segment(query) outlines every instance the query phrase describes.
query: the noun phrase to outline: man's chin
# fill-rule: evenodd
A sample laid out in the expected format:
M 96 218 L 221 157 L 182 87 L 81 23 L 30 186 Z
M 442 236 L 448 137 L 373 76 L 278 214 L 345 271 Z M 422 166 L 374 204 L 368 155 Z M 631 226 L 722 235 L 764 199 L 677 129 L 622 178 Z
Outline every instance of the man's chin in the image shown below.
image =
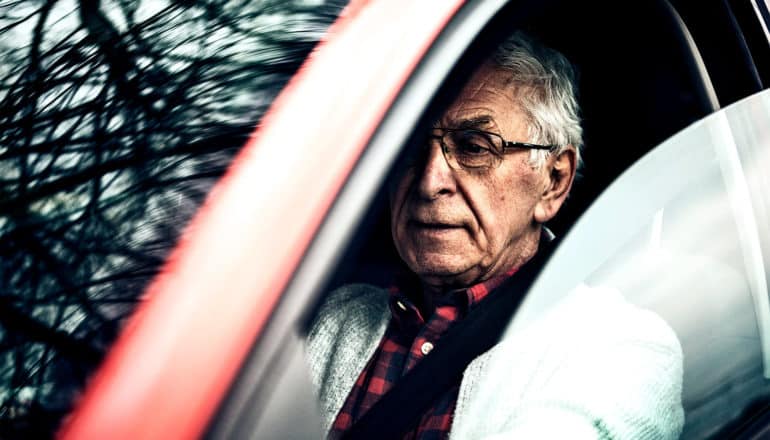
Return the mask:
M 469 269 L 469 265 L 458 262 L 448 258 L 444 259 L 440 258 L 432 258 L 430 259 L 421 259 L 413 264 L 410 264 L 412 270 L 420 276 L 449 276 L 458 275 L 468 270 Z

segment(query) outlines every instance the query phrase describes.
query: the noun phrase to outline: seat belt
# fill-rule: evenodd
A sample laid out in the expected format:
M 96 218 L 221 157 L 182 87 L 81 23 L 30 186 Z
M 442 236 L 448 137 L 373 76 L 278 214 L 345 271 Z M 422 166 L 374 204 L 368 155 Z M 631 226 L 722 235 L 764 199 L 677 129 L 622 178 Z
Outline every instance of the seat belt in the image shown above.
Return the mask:
M 536 255 L 512 276 L 495 289 L 461 321 L 453 325 L 437 343 L 431 353 L 405 375 L 367 412 L 342 436 L 342 440 L 398 439 L 415 428 L 424 412 L 448 389 L 461 381 L 463 373 L 472 360 L 489 350 L 497 343 L 533 282 L 556 247 L 556 240 L 542 243 Z

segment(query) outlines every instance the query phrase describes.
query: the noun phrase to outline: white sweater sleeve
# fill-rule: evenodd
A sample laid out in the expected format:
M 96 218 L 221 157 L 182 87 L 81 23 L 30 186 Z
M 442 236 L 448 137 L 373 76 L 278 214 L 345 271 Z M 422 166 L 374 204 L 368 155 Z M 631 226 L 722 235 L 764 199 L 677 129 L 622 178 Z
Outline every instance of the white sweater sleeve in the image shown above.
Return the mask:
M 632 439 L 676 439 L 680 434 L 684 419 L 681 401 L 682 355 L 678 340 L 668 325 L 656 315 L 627 303 L 614 291 L 581 287 L 540 322 L 504 341 L 491 352 L 476 360 L 466 371 L 457 406 L 451 439 L 509 438 Z

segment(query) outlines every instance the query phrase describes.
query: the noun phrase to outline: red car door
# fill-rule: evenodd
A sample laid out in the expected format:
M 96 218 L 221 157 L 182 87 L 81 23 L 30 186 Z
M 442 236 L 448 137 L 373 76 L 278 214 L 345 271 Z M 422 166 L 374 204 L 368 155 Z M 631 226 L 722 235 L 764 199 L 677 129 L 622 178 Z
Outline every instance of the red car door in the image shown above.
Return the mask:
M 230 170 L 215 188 L 163 270 L 146 293 L 146 301 L 138 308 L 61 433 L 63 438 L 191 438 L 201 436 L 252 345 L 264 327 L 318 227 L 361 152 L 411 72 L 462 2 L 441 0 L 419 1 L 353 1 L 328 31 L 327 37 L 276 101 Z

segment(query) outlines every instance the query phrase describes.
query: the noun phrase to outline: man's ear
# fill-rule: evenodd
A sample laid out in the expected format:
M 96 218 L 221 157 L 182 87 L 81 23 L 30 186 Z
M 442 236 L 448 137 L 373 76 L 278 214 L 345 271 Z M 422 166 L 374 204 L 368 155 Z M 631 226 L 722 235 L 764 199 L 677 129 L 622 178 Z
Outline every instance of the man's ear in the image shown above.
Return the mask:
M 554 217 L 568 196 L 571 187 L 576 174 L 577 160 L 577 153 L 575 147 L 568 145 L 566 149 L 557 155 L 553 154 L 548 157 L 544 168 L 545 186 L 540 200 L 535 207 L 534 214 L 534 220 L 538 223 L 544 223 Z

